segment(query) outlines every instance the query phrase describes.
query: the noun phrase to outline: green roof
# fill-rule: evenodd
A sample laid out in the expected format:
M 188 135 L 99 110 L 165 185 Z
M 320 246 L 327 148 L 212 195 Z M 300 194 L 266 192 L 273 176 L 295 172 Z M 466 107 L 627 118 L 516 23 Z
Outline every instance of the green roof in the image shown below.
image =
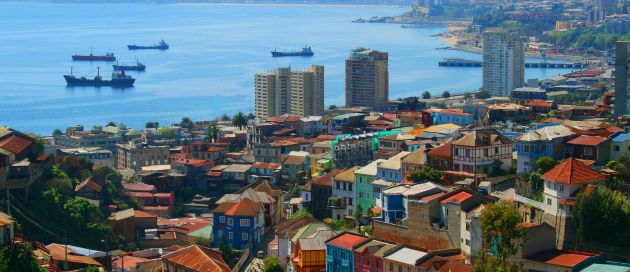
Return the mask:
M 331 230 L 330 226 L 324 223 L 312 223 L 310 224 L 305 226 L 299 229 L 296 233 L 291 239 L 292 242 L 295 243 L 300 239 L 303 238 L 307 238 L 316 233 L 320 230 Z
M 630 264 L 622 263 L 611 262 L 607 262 L 605 263 L 595 263 L 588 266 L 581 270 L 579 271 L 584 272 L 625 272 L 630 271 Z
M 209 226 L 204 227 L 189 233 L 188 235 L 190 236 L 199 237 L 197 238 L 212 239 L 213 237 L 213 226 L 211 225 L 207 225 Z

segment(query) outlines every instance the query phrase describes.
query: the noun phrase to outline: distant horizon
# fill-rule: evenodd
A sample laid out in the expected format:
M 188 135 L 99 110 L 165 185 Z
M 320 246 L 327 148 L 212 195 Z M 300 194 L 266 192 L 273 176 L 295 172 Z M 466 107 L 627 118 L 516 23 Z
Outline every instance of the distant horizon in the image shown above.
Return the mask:
M 138 0 L 60 0 L 25 0 L 21 1 L 15 0 L 0 0 L 0 3 L 26 3 L 30 2 L 35 3 L 47 3 L 54 4 L 58 3 L 69 4 L 151 4 L 184 4 L 195 5 L 199 4 L 206 5 L 249 5 L 253 6 L 257 5 L 298 6 L 401 6 L 401 3 L 395 3 L 388 1 L 354 0 L 307 0 L 307 2 L 296 0 L 264 0 L 257 2 L 253 2 L 245 0 L 229 0 L 225 1 L 219 0 Z

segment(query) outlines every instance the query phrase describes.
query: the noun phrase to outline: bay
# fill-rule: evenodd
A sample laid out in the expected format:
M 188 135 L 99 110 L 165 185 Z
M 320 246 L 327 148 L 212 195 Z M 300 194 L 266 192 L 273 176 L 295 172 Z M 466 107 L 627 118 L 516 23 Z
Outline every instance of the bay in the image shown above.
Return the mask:
M 432 35 L 444 32 L 443 26 L 404 29 L 394 24 L 357 24 L 350 21 L 362 17 L 395 15 L 405 12 L 404 8 L 379 6 L 232 5 L 174 4 L 62 4 L 38 3 L 0 3 L 0 124 L 47 136 L 55 129 L 77 124 L 102 125 L 109 121 L 122 122 L 133 128 L 142 128 L 147 121 L 157 121 L 164 125 L 179 121 L 184 115 L 196 120 L 208 120 L 226 113 L 231 115 L 238 111 L 253 112 L 253 73 L 289 66 L 293 69 L 301 69 L 317 63 L 325 66 L 325 104 L 344 105 L 344 61 L 352 48 L 360 46 L 390 52 L 390 98 L 418 95 L 426 90 L 438 95 L 447 89 L 452 93 L 477 89 L 481 83 L 481 68 L 439 68 L 436 62 L 447 57 L 480 59 L 479 55 L 455 51 L 434 49 L 447 45 Z M 67 88 L 62 76 L 70 72 L 71 65 L 77 75 L 94 76 L 98 66 L 106 79 L 112 71 L 111 63 L 97 62 L 71 62 L 71 54 L 89 54 L 91 46 L 96 55 L 111 51 L 124 63 L 133 63 L 137 59 L 148 67 L 144 73 L 128 72 L 137 79 L 134 88 L 125 90 L 106 88 Z M 283 50 L 297 49 L 305 45 L 312 46 L 316 56 L 309 58 L 272 58 L 269 52 L 275 48 Z M 126 44 L 152 44 L 165 39 L 172 47 L 165 51 L 128 51 Z M 526 69 L 527 78 L 545 78 L 571 71 L 558 69 Z

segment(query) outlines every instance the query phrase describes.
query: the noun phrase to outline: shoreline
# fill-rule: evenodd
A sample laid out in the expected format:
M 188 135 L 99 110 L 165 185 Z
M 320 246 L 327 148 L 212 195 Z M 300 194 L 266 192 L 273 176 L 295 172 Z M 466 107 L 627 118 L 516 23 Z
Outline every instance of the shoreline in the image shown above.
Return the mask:
M 178 5 L 201 6 L 297 6 L 301 7 L 308 6 L 336 7 L 390 7 L 394 8 L 400 6 L 392 5 L 388 5 L 382 4 L 376 5 L 362 4 L 334 4 L 302 3 L 250 3 L 228 2 L 177 2 L 175 3 L 164 3 L 167 4 Z

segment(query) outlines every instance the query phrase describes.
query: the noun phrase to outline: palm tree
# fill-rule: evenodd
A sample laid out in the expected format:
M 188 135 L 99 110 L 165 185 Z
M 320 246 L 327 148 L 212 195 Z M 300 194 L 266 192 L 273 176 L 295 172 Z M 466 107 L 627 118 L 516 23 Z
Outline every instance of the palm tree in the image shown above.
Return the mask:
M 247 119 L 244 113 L 242 112 L 238 112 L 232 119 L 232 124 L 240 129 L 241 129 L 246 126 L 247 126 Z
M 223 114 L 220 118 L 221 121 L 230 121 L 231 119 L 227 114 Z
M 212 142 L 216 142 L 218 140 L 219 136 L 219 130 L 218 126 L 214 123 L 208 128 L 208 137 Z

